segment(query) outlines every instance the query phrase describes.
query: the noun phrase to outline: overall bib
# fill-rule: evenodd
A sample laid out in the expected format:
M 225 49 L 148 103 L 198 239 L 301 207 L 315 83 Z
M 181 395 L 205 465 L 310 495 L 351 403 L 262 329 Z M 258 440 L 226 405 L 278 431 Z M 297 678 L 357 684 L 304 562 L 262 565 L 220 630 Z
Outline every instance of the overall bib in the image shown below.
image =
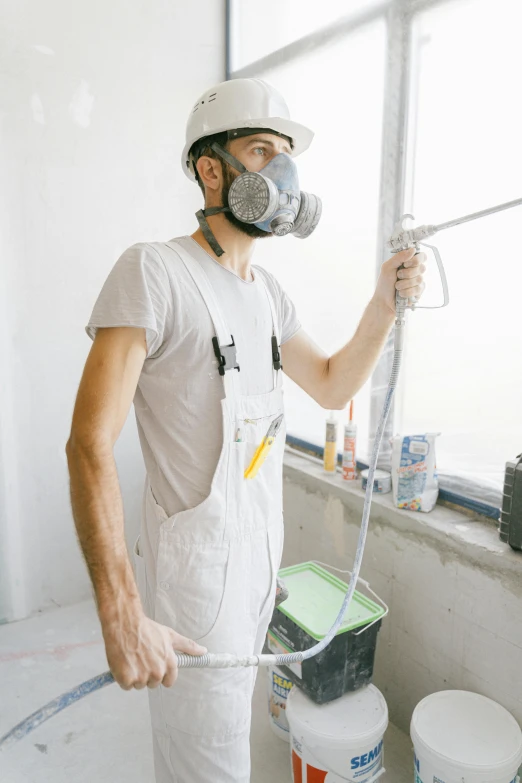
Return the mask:
M 253 479 L 244 479 L 244 473 L 273 420 L 283 413 L 282 371 L 274 369 L 273 391 L 249 397 L 240 393 L 237 369 L 227 369 L 223 377 L 225 396 L 222 402 L 223 444 L 208 498 L 195 507 L 169 516 L 156 501 L 148 481 L 144 497 L 141 538 L 148 546 L 140 546 L 139 538 L 134 549 L 137 581 L 146 615 L 203 645 L 211 652 L 228 652 L 240 655 L 261 653 L 275 601 L 276 579 L 283 547 L 282 466 L 286 430 L 282 426 L 263 465 Z M 249 783 L 251 701 L 257 668 L 239 669 L 181 669 L 174 687 L 149 689 L 156 778 L 156 783 Z M 173 243 L 205 302 L 220 346 L 229 346 L 233 341 L 203 268 L 177 244 Z M 258 274 L 271 306 L 273 332 L 279 347 L 280 339 L 274 303 L 262 277 Z

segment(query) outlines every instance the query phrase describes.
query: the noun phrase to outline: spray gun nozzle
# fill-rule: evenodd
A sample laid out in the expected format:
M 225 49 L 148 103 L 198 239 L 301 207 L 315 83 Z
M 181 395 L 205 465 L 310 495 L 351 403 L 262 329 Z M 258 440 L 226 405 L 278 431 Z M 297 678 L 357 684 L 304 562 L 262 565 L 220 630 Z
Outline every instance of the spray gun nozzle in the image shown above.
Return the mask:
M 423 225 L 410 229 L 406 229 L 403 224 L 404 220 L 413 216 L 405 214 L 398 222 L 387 244 L 390 249 L 394 252 L 398 252 L 417 245 L 417 243 L 437 233 L 438 229 L 435 225 Z

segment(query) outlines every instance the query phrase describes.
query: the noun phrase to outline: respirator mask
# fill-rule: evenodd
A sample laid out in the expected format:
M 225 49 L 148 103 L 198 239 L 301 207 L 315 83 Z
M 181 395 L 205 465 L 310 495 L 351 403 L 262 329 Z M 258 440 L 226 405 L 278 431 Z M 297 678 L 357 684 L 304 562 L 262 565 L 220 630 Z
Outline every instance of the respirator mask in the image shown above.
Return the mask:
M 278 236 L 284 236 L 290 233 L 299 238 L 306 238 L 314 231 L 321 217 L 322 203 L 318 197 L 300 190 L 296 165 L 290 155 L 283 153 L 278 154 L 258 172 L 248 171 L 243 164 L 216 142 L 210 146 L 221 158 L 240 173 L 233 181 L 230 187 L 228 197 L 229 207 L 217 207 L 201 210 L 196 215 L 204 235 L 218 257 L 224 253 L 215 239 L 205 217 L 229 210 L 239 221 L 249 224 L 253 224 L 259 229 Z

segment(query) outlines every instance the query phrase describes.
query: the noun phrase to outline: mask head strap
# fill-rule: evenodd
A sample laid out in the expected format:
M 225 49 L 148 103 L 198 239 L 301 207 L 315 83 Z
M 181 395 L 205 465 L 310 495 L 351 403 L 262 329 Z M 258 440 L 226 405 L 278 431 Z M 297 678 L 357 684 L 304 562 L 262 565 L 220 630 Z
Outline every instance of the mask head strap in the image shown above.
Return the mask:
M 206 209 L 202 209 L 197 212 L 196 216 L 202 232 L 205 238 L 217 257 L 220 257 L 225 253 L 215 238 L 211 230 L 206 218 L 213 215 L 232 211 L 227 207 L 211 207 Z M 213 142 L 210 146 L 213 151 L 234 168 L 241 173 L 248 171 L 243 164 L 230 154 L 217 142 Z
M 205 210 L 201 209 L 196 213 L 196 217 L 200 226 L 202 232 L 209 245 L 217 256 L 220 257 L 225 253 L 215 238 L 211 230 L 206 217 L 223 212 L 231 211 L 226 207 L 212 207 Z
M 246 167 L 236 158 L 227 151 L 217 142 L 213 142 L 210 146 L 213 151 L 217 154 L 226 162 L 231 166 L 242 174 L 247 171 Z

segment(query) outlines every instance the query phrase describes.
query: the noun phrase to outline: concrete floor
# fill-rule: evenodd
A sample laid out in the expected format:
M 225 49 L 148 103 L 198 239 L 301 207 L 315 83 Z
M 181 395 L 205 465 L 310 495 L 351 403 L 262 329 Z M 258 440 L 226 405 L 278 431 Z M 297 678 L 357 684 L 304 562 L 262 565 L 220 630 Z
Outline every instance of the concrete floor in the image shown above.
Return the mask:
M 154 782 L 147 697 L 145 692 L 124 692 L 113 684 L 66 709 L 0 755 L 0 782 L 5 783 L 142 783 Z M 42 613 L 30 619 L 0 627 L 0 736 L 25 717 L 66 690 L 107 669 L 102 639 L 94 606 L 91 601 Z M 269 726 L 266 699 L 266 672 L 260 671 L 254 699 L 252 739 L 252 783 L 291 783 L 288 744 L 274 735 Z M 391 725 L 385 737 L 385 759 L 387 772 L 381 779 L 383 783 L 404 783 L 413 779 L 413 765 L 410 739 Z

